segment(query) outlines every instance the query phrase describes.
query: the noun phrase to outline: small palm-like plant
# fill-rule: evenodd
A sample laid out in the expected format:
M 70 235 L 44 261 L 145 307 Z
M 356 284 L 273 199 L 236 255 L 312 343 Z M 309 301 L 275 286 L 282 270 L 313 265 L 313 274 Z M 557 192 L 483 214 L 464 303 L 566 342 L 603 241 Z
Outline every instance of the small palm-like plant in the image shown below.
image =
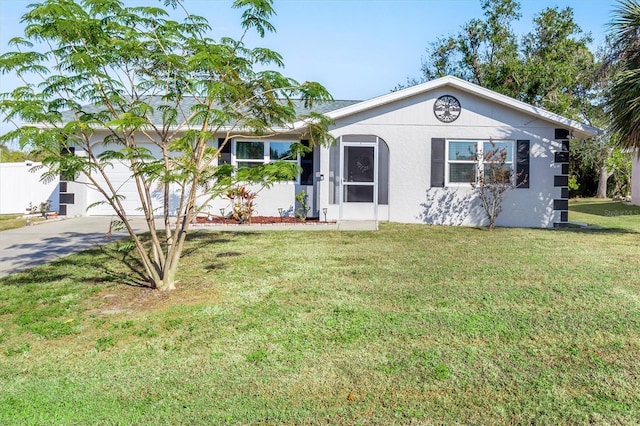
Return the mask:
M 611 127 L 613 131 L 619 133 L 620 137 L 618 145 L 622 148 L 640 149 L 640 10 L 640 0 L 620 0 L 617 7 L 614 11 L 614 17 L 611 23 L 611 31 L 613 51 L 609 66 L 616 71 L 610 83 L 607 99 L 607 104 L 611 117 Z

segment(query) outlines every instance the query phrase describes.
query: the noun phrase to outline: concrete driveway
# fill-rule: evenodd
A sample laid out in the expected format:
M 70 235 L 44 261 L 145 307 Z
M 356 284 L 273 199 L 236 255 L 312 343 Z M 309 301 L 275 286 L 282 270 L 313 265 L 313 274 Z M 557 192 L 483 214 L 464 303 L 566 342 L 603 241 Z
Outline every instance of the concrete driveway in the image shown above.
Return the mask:
M 77 217 L 60 220 L 51 220 L 31 226 L 0 232 L 0 277 L 31 268 L 70 254 L 88 249 L 103 244 L 116 238 L 126 237 L 128 234 L 124 232 L 113 232 L 112 237 L 107 239 L 111 217 Z M 134 219 L 134 228 L 141 230 L 142 220 Z

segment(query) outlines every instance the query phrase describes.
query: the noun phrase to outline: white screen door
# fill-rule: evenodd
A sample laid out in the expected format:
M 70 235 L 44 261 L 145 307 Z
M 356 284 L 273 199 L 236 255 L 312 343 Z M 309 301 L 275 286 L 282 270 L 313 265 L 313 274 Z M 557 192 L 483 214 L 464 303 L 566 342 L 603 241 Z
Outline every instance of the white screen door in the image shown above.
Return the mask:
M 376 144 L 369 143 L 349 142 L 343 144 L 341 155 L 342 186 L 341 193 L 340 215 L 342 220 L 377 220 L 376 216 L 378 200 L 377 181 L 377 149 Z

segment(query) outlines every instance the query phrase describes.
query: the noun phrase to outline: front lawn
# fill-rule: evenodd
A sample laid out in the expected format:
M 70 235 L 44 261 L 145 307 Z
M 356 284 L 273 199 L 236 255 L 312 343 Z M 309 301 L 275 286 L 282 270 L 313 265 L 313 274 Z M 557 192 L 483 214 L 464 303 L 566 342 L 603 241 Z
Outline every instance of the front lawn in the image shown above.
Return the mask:
M 627 231 L 640 232 L 640 206 L 631 205 L 605 199 L 586 198 L 588 199 L 574 199 L 570 201 L 570 209 L 569 220 L 579 222 L 609 230 Z
M 0 215 L 0 231 L 19 228 L 23 227 L 27 225 L 27 219 L 21 215 L 17 214 L 6 214 L 4 215 Z M 28 222 L 35 223 L 44 220 L 43 218 L 39 217 L 30 217 Z
M 192 233 L 179 277 L 178 291 L 158 293 L 133 287 L 118 260 L 123 258 L 113 245 L 74 256 L 0 280 L 0 424 L 401 424 L 637 424 L 640 419 L 640 226 L 640 215 L 619 215 L 620 227 L 610 230 L 581 230 L 482 229 L 392 224 L 382 224 L 380 232 L 332 232 Z

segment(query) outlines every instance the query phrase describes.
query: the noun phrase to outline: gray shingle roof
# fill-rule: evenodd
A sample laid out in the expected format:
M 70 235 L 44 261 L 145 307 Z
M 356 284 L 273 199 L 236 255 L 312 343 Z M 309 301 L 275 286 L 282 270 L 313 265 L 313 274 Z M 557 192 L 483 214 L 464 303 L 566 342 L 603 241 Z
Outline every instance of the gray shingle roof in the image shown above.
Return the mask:
M 305 108 L 303 100 L 293 100 L 297 116 L 300 117 L 308 114 L 312 111 L 323 114 L 348 106 L 356 104 L 360 102 L 355 100 L 336 100 L 325 102 L 315 103 L 312 108 Z M 151 116 L 153 123 L 158 125 L 162 123 L 162 111 L 161 107 L 163 104 L 161 96 L 155 96 L 150 99 L 145 101 L 152 107 L 153 111 Z M 185 97 L 182 101 L 180 106 L 184 113 L 188 114 L 192 107 L 196 105 L 196 98 L 192 97 Z M 104 107 L 93 104 L 82 106 L 82 110 L 86 113 L 96 113 L 105 109 Z M 73 112 L 67 111 L 62 114 L 63 122 L 67 122 L 73 120 Z

